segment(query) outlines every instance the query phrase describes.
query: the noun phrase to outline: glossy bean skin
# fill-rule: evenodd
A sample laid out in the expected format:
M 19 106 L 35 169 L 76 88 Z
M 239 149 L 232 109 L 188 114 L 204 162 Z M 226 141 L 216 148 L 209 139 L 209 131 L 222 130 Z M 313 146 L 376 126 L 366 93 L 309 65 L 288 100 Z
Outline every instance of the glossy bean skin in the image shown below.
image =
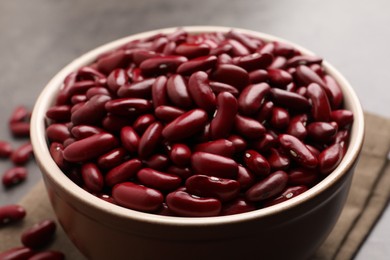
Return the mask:
M 2 185 L 8 188 L 16 185 L 24 181 L 27 177 L 27 169 L 23 167 L 12 167 L 4 172 L 2 178 Z
M 167 105 L 168 103 L 167 84 L 167 77 L 162 75 L 162 76 L 157 77 L 153 84 L 151 89 L 152 91 L 152 99 L 154 107 L 155 108 L 159 107 L 157 106 Z
M 290 121 L 289 125 L 286 131 L 287 134 L 294 136 L 301 140 L 303 140 L 306 138 L 307 134 L 306 123 L 308 119 L 306 114 L 301 114 L 303 115 L 298 115 L 293 117 Z
M 243 115 L 251 115 L 257 113 L 261 106 L 263 102 L 265 97 L 269 92 L 270 90 L 270 86 L 266 83 L 260 83 L 258 84 L 253 84 L 248 86 L 243 89 L 238 99 L 238 107 L 240 111 Z
M 102 169 L 110 169 L 120 164 L 125 160 L 128 155 L 127 150 L 122 147 L 120 147 L 112 150 L 107 153 L 100 156 L 97 161 L 97 165 Z
M 53 142 L 50 144 L 49 151 L 51 155 L 51 156 L 56 163 L 61 169 L 65 169 L 66 167 L 66 162 L 64 161 L 63 154 L 64 145 L 63 145 L 60 143 Z
M 213 80 L 228 84 L 240 90 L 244 88 L 245 86 L 249 84 L 249 76 L 247 72 L 247 71 L 242 68 L 235 65 L 229 64 L 224 64 L 217 66 L 217 67 L 212 75 Z
M 62 143 L 68 138 L 69 138 L 71 133 L 70 132 L 68 126 L 64 124 L 52 124 L 46 128 L 46 134 L 50 141 L 54 142 L 58 142 Z
M 133 119 L 135 119 L 130 116 L 123 116 L 111 114 L 109 114 L 103 119 L 102 124 L 102 125 L 105 131 L 111 132 L 114 133 L 119 133 L 123 127 L 130 125 L 133 121 Z
M 305 186 L 293 186 L 295 187 L 290 187 L 285 190 L 281 195 L 276 198 L 271 200 L 264 204 L 268 207 L 269 206 L 275 205 L 288 200 L 299 195 L 308 190 L 309 189 Z
M 93 87 L 89 89 L 88 89 L 85 95 L 87 99 L 91 99 L 93 96 L 100 95 L 105 95 L 110 96 L 110 92 L 104 87 Z
M 293 57 L 288 60 L 286 65 L 289 66 L 296 67 L 294 66 L 302 65 L 321 64 L 322 62 L 322 58 L 316 56 L 302 55 L 298 55 Z
M 256 176 L 250 171 L 245 167 L 241 165 L 239 165 L 238 168 L 237 179 L 235 179 L 239 182 L 241 190 L 245 190 L 254 184 Z
M 6 205 L 0 206 L 0 226 L 19 221 L 23 219 L 26 215 L 26 211 L 22 206 L 14 204 L 8 204 L 10 205 Z
M 187 145 L 183 144 L 174 144 L 170 152 L 170 158 L 171 160 L 175 165 L 183 167 L 189 164 L 191 159 L 191 154 L 192 154 L 190 149 Z
M 173 165 L 172 165 L 168 167 L 166 171 L 168 173 L 174 174 L 174 175 L 178 176 L 184 180 L 185 179 L 186 179 L 192 175 L 192 172 L 190 168 L 188 167 L 180 167 Z
M 112 190 L 112 197 L 114 198 L 115 202 L 124 207 L 131 209 L 138 210 L 146 212 L 150 212 L 158 210 L 161 207 L 164 200 L 164 197 L 160 191 L 147 187 L 143 186 L 130 182 L 122 182 L 114 186 Z
M 197 174 L 201 174 L 211 176 L 223 178 L 232 179 L 236 177 L 238 170 L 238 165 L 233 159 L 214 154 L 202 152 L 194 152 L 191 158 L 191 162 L 192 168 Z
M 93 97 L 78 109 L 72 113 L 71 118 L 71 122 L 75 125 L 86 124 L 91 125 L 95 125 L 101 122 L 105 115 L 106 114 L 105 105 L 107 101 L 111 100 L 110 96 L 104 95 L 98 95 Z
M 13 151 L 12 155 L 11 156 L 11 161 L 16 165 L 22 165 L 26 164 L 33 154 L 33 151 L 31 142 L 26 142 L 28 143 L 23 144 Z
M 251 84 L 254 84 L 267 81 L 269 77 L 267 70 L 261 69 L 257 70 L 254 70 L 250 72 L 249 73 L 249 80 Z
M 210 51 L 210 47 L 207 45 L 203 43 L 197 44 L 199 43 L 181 43 L 175 50 L 176 54 L 184 56 L 190 59 L 196 58 L 196 57 L 208 55 Z
M 140 141 L 140 138 L 137 132 L 130 126 L 126 126 L 122 128 L 120 134 L 120 138 L 122 145 L 125 149 L 131 153 L 136 153 L 138 150 L 139 145 Z
M 272 93 L 273 100 L 276 104 L 284 107 L 298 112 L 301 111 L 306 111 L 310 108 L 310 104 L 308 100 L 300 95 L 293 92 L 288 91 L 281 89 L 276 88 L 272 88 L 270 91 L 271 95 Z
M 30 133 L 30 123 L 28 122 L 14 122 L 9 125 L 9 128 L 11 132 L 14 137 L 29 137 Z
M 266 158 L 256 151 L 254 150 L 247 150 L 245 153 L 244 158 L 244 162 L 247 168 L 254 174 L 258 176 L 268 176 L 270 173 L 270 166 Z
M 274 103 L 272 101 L 268 101 L 262 104 L 258 113 L 256 116 L 257 121 L 258 121 L 263 124 L 267 122 L 271 116 L 272 115 L 272 111 L 274 107 Z
M 210 134 L 213 139 L 226 138 L 229 134 L 235 122 L 238 109 L 238 103 L 235 97 L 231 93 L 227 92 L 223 92 L 217 95 L 217 111 L 214 117 L 211 121 L 210 126 Z
M 234 64 L 248 71 L 251 71 L 259 69 L 264 69 L 268 67 L 272 62 L 273 61 L 273 57 L 271 54 L 267 53 L 255 53 L 244 56 L 238 57 L 234 60 Z
M 95 134 L 103 133 L 104 131 L 104 130 L 100 128 L 95 126 L 83 125 L 76 125 L 78 126 L 73 126 L 70 132 L 71 132 L 72 136 L 78 140 L 83 139 L 87 137 L 91 136 Z
M 46 117 L 53 120 L 57 122 L 64 122 L 69 121 L 69 120 L 71 117 L 71 109 L 69 105 L 57 105 L 59 106 L 54 106 L 48 109 L 46 113 Z
M 186 180 L 185 186 L 188 193 L 201 197 L 211 197 L 216 198 L 223 202 L 231 200 L 237 197 L 240 191 L 240 185 L 237 181 L 229 179 L 219 178 L 211 176 L 203 175 L 193 175 Z
M 140 98 L 121 98 L 119 99 L 111 100 L 105 103 L 105 109 L 109 112 L 117 115 L 124 116 L 138 115 L 139 114 L 149 112 L 152 108 L 150 101 Z
M 35 249 L 38 249 L 49 244 L 53 238 L 54 234 L 56 230 L 56 225 L 54 221 L 52 220 L 45 220 L 43 221 L 38 223 L 23 232 L 21 236 L 21 241 L 24 246 Z
M 144 168 L 137 172 L 137 178 L 140 183 L 148 187 L 156 189 L 160 191 L 170 191 L 174 190 L 180 186 L 181 182 L 181 178 L 178 176 L 173 174 L 162 172 L 149 168 Z
M 203 143 L 198 144 L 194 147 L 193 151 L 205 152 L 219 155 L 227 157 L 232 157 L 235 152 L 235 148 L 234 143 L 226 139 L 219 139 L 217 140 L 211 141 Z
M 176 214 L 180 216 L 195 217 L 205 217 L 216 216 L 220 213 L 221 209 L 221 203 L 218 199 L 212 198 L 204 198 L 193 196 L 188 193 L 184 191 L 175 191 L 168 194 L 166 198 L 166 202 L 170 210 Z
M 194 101 L 197 106 L 204 110 L 208 112 L 214 111 L 214 110 L 216 106 L 216 99 L 215 95 L 210 87 L 208 83 L 208 74 L 202 71 L 199 71 L 192 74 L 189 79 L 188 88 L 190 94 Z
M 192 107 L 193 103 L 192 99 L 188 90 L 188 88 L 187 84 L 182 76 L 178 74 L 177 74 L 170 76 L 167 82 L 167 93 L 170 100 L 177 106 L 181 108 L 188 108 Z
M 325 75 L 323 78 L 325 85 L 323 86 L 326 93 L 331 104 L 334 109 L 340 108 L 342 104 L 343 100 L 343 95 L 340 87 L 337 82 L 333 77 L 329 75 Z
M 275 171 L 276 170 L 286 170 L 289 168 L 290 164 L 290 158 L 286 155 L 277 149 L 273 148 L 271 148 L 268 155 L 267 160 L 270 165 L 271 169 Z
M 264 179 L 255 184 L 250 188 L 246 191 L 245 196 L 247 200 L 254 202 L 265 200 L 270 198 L 282 192 L 286 186 L 288 181 L 288 174 L 282 170 L 274 172 Z
M 102 174 L 100 170 L 95 163 L 87 163 L 87 164 L 83 164 L 81 169 L 81 173 L 83 180 L 85 186 L 88 191 L 93 192 L 99 192 L 103 189 L 104 183 L 103 175 Z
M 176 107 L 170 106 L 165 106 L 164 105 L 157 107 L 155 110 L 155 114 L 158 119 L 168 123 L 174 120 L 185 113 L 186 111 L 182 109 Z
M 254 51 L 258 48 L 258 43 L 254 40 L 250 38 L 244 34 L 237 31 L 233 29 L 228 32 L 227 35 L 228 38 L 231 38 L 236 40 L 242 44 L 248 49 L 253 52 Z
M 107 85 L 110 90 L 115 93 L 117 92 L 119 88 L 129 82 L 129 78 L 125 70 L 121 68 L 119 68 L 112 71 L 107 78 Z
M 13 149 L 10 143 L 9 142 L 0 140 L 0 157 L 3 158 L 8 158 L 12 153 Z
M 100 58 L 97 62 L 97 68 L 102 72 L 106 74 L 108 74 L 116 68 L 125 66 L 126 63 L 128 58 L 124 50 L 120 50 L 112 53 L 104 57 Z
M 336 143 L 323 150 L 318 157 L 319 167 L 320 172 L 325 175 L 327 175 L 331 173 L 338 165 L 341 161 L 343 156 L 343 148 L 340 144 Z
M 282 89 L 286 88 L 287 85 L 293 81 L 293 76 L 292 78 L 291 74 L 284 70 L 278 69 L 272 69 L 272 68 L 267 70 L 268 78 L 271 84 L 279 88 L 283 88 Z
M 145 131 L 150 125 L 156 121 L 156 117 L 152 114 L 143 114 L 145 115 L 141 115 L 134 121 L 133 126 L 134 130 L 138 133 L 141 134 L 145 132 Z
M 193 109 L 178 117 L 174 120 L 165 126 L 162 132 L 163 137 L 171 141 L 175 141 L 183 139 L 190 137 L 199 132 L 206 126 L 208 119 L 207 113 L 203 110 L 199 109 Z
M 213 55 L 209 56 L 206 56 L 195 58 L 181 64 L 177 69 L 177 73 L 181 74 L 182 75 L 191 75 L 191 74 L 196 72 L 197 71 L 206 71 L 215 67 L 217 63 L 217 57 Z
M 318 143 L 325 143 L 332 139 L 336 133 L 337 132 L 337 128 L 336 128 L 329 123 L 325 122 L 313 122 L 308 125 L 307 128 L 308 135 L 310 138 Z
M 224 216 L 228 215 L 232 215 L 237 214 L 248 212 L 255 210 L 256 208 L 254 204 L 248 201 L 243 198 L 238 198 L 230 202 L 223 205 L 220 215 Z
M 124 98 L 128 97 L 137 98 L 149 98 L 152 94 L 152 87 L 156 80 L 157 79 L 151 78 L 150 79 L 146 79 L 139 81 L 123 85 L 118 89 L 117 94 L 120 97 Z
M 15 247 L 0 253 L 0 259 L 5 260 L 20 260 L 31 259 L 31 258 L 35 253 L 36 252 L 32 249 L 27 247 Z
M 78 140 L 69 145 L 65 148 L 63 153 L 64 159 L 70 162 L 80 162 L 87 161 L 91 159 L 95 158 L 109 151 L 114 148 L 118 145 L 118 141 L 112 134 L 106 133 L 99 133 L 101 134 L 96 134 L 80 140 Z
M 177 56 L 171 55 L 173 56 L 157 57 L 153 57 L 146 60 L 141 63 L 140 66 L 141 71 L 146 75 L 160 75 L 164 73 L 171 72 L 175 72 L 176 70 L 180 65 L 188 60 L 186 57 L 182 56 Z
M 152 154 L 154 150 L 161 140 L 162 136 L 163 126 L 160 122 L 154 122 L 149 126 L 141 137 L 139 142 L 138 149 L 138 153 L 141 158 L 146 158 Z
M 234 56 L 242 56 L 249 55 L 250 53 L 250 51 L 242 44 L 234 39 L 229 39 L 228 42 L 232 47 L 231 51 Z
M 290 122 L 290 117 L 288 112 L 286 109 L 279 107 L 274 107 L 272 110 L 271 117 L 269 121 L 271 126 L 276 129 L 286 129 L 288 126 Z
M 276 146 L 277 144 L 277 138 L 276 138 L 271 134 L 268 132 L 267 132 L 258 140 L 254 142 L 251 143 L 251 147 L 257 151 L 260 152 L 265 152 L 269 151 L 269 149 Z
M 152 169 L 161 171 L 166 169 L 171 163 L 167 155 L 161 154 L 155 154 L 145 160 L 143 160 L 143 162 L 148 168 L 152 168 Z
M 248 145 L 246 141 L 241 137 L 237 135 L 231 135 L 226 139 L 233 143 L 234 149 L 236 153 L 239 153 L 244 152 Z
M 304 167 L 309 168 L 314 168 L 317 166 L 318 162 L 317 158 L 313 155 L 309 149 L 297 138 L 291 135 L 285 134 L 281 134 L 278 139 L 281 146 L 285 151 L 288 155 L 289 153 L 293 159 L 294 160 L 299 164 Z
M 234 130 L 242 136 L 251 139 L 257 139 L 261 137 L 265 132 L 265 128 L 262 124 L 255 120 L 251 118 L 238 115 L 236 115 L 234 123 Z
M 50 250 L 49 251 L 45 251 L 41 252 L 38 253 L 33 255 L 33 256 L 28 259 L 30 260 L 63 260 L 65 259 L 65 255 L 62 252 Z
M 131 159 L 119 165 L 108 171 L 104 178 L 104 183 L 110 187 L 112 187 L 119 183 L 127 181 L 136 175 L 136 173 L 140 170 L 142 166 L 142 162 L 138 159 Z
M 319 121 L 328 122 L 330 119 L 331 108 L 329 102 L 329 101 L 324 90 L 319 85 L 315 83 L 311 83 L 307 88 L 307 94 L 310 99 L 311 99 L 312 103 L 312 115 L 315 121 Z
M 312 83 L 315 83 L 321 86 L 325 86 L 325 82 L 311 69 L 308 66 L 304 65 L 299 65 L 296 69 L 296 75 L 298 79 L 299 80 L 307 86 L 308 85 Z
M 235 96 L 237 96 L 239 93 L 238 89 L 228 84 L 220 82 L 214 81 L 209 81 L 210 88 L 211 88 L 214 93 L 218 95 L 220 93 L 224 92 L 228 92 Z
M 314 169 L 301 168 L 298 168 L 290 170 L 289 175 L 289 184 L 292 185 L 300 185 L 311 186 L 317 182 L 319 178 L 319 176 L 318 171 Z
M 348 128 L 352 125 L 353 121 L 353 114 L 351 111 L 344 109 L 341 109 L 337 110 L 333 110 L 330 115 L 330 118 L 331 120 L 336 122 L 340 129 L 347 128 Z

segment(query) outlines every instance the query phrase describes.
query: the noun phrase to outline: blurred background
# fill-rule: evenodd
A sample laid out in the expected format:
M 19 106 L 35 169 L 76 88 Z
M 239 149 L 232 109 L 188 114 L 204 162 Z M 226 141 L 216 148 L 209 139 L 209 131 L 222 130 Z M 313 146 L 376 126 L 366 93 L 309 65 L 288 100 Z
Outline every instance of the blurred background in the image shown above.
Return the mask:
M 390 0 L 346 0 L 342 1 L 332 0 L 325 1 L 319 0 L 278 0 L 274 1 L 256 0 L 225 1 L 221 0 L 199 0 L 193 1 L 181 0 L 109 0 L 0 0 L 0 121 L 0 139 L 11 139 L 7 126 L 8 117 L 17 105 L 24 105 L 31 108 L 43 87 L 57 71 L 81 54 L 106 42 L 135 33 L 159 28 L 192 25 L 217 25 L 250 29 L 267 33 L 290 40 L 311 50 L 331 63 L 348 79 L 356 91 L 365 110 L 390 117 L 390 75 L 389 71 L 390 47 L 390 31 L 388 27 L 390 23 Z M 390 254 L 390 248 L 385 245 L 385 236 L 390 230 L 390 214 L 388 209 L 385 213 L 357 256 L 358 259 L 379 259 Z M 18 201 L 41 177 L 35 165 L 29 164 L 30 175 L 29 180 L 17 189 L 7 190 L 0 188 L 0 204 Z M 10 167 L 10 163 L 3 161 L 0 166 L 1 172 Z M 23 141 L 14 141 L 15 145 L 23 143 Z

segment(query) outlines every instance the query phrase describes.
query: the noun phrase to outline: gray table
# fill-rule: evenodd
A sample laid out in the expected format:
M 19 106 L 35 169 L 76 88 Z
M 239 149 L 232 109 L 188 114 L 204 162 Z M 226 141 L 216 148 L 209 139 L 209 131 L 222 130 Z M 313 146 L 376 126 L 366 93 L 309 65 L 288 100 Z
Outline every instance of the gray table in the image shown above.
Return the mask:
M 390 0 L 373 0 L 317 1 L 311 0 L 281 1 L 249 0 L 232 1 L 214 0 L 183 1 L 177 0 L 110 1 L 98 0 L 94 1 L 80 0 L 0 0 L 0 123 L 0 139 L 11 139 L 7 126 L 7 118 L 16 105 L 23 104 L 31 108 L 42 88 L 59 69 L 84 52 L 109 41 L 134 33 L 158 28 L 185 25 L 218 25 L 239 27 L 261 31 L 291 40 L 312 50 L 332 63 L 345 75 L 355 89 L 360 98 L 365 110 L 390 117 L 389 65 L 390 53 L 390 31 L 388 27 L 390 23 Z M 390 231 L 390 208 L 388 208 L 358 254 L 357 259 L 386 259 L 390 252 L 388 235 Z M 36 166 L 32 162 L 28 166 L 30 173 L 29 179 L 16 189 L 6 190 L 0 187 L 0 205 L 18 201 L 41 177 Z M 0 162 L 0 173 L 12 166 L 8 161 Z M 15 147 L 25 140 L 13 141 Z

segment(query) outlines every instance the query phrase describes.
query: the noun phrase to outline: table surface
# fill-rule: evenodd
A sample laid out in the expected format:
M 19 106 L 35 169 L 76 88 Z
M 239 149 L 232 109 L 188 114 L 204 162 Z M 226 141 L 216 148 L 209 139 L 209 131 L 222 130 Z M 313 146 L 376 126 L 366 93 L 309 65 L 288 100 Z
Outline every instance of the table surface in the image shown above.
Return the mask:
M 65 1 L 43 0 L 28 1 L 22 0 L 1 0 L 0 5 L 0 110 L 0 139 L 11 140 L 7 125 L 8 117 L 17 105 L 24 105 L 31 108 L 40 92 L 51 77 L 62 67 L 81 54 L 106 42 L 138 32 L 166 27 L 190 25 L 215 25 L 245 28 L 264 32 L 288 39 L 305 47 L 324 57 L 343 73 L 355 89 L 365 110 L 390 117 L 390 93 L 388 83 L 390 79 L 389 67 L 390 51 L 390 31 L 387 27 L 390 23 L 390 1 L 386 0 L 349 0 L 339 1 L 335 0 L 321 1 L 306 0 L 284 1 L 249 0 L 232 1 L 214 0 L 181 1 L 177 0 L 110 1 L 98 0 L 69 0 Z M 390 230 L 390 208 L 389 206 L 359 252 L 356 259 L 388 259 L 390 248 L 388 237 Z M 0 187 L 0 205 L 18 201 L 41 177 L 38 169 L 34 163 L 29 163 L 29 179 L 17 188 L 6 190 Z M 12 165 L 9 161 L 1 161 L 0 170 L 2 173 Z M 12 144 L 16 147 L 27 140 L 13 140 Z

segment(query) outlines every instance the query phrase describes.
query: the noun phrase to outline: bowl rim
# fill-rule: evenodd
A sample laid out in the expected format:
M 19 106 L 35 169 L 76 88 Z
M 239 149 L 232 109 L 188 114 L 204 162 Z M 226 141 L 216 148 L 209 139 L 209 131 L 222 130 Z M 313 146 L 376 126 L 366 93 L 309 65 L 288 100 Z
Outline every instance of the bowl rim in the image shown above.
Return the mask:
M 363 111 L 358 98 L 352 87 L 339 71 L 324 59 L 323 64 L 325 70 L 336 79 L 342 89 L 344 96 L 344 101 L 348 102 L 347 107 L 354 113 L 354 123 L 351 130 L 349 146 L 343 159 L 336 169 L 323 180 L 302 194 L 284 202 L 269 207 L 235 215 L 208 217 L 182 217 L 164 216 L 133 210 L 109 203 L 97 197 L 78 186 L 64 174 L 51 157 L 45 134 L 45 115 L 48 108 L 53 104 L 53 100 L 59 90 L 64 78 L 71 72 L 75 71 L 79 68 L 94 61 L 99 54 L 119 47 L 130 41 L 148 37 L 158 33 L 169 33 L 181 28 L 190 33 L 214 32 L 216 31 L 225 33 L 233 29 L 246 34 L 258 37 L 266 41 L 277 41 L 290 44 L 305 54 L 314 55 L 312 52 L 299 45 L 279 37 L 256 31 L 233 27 L 211 26 L 184 26 L 159 29 L 135 34 L 107 43 L 88 52 L 75 59 L 58 72 L 47 84 L 40 94 L 34 106 L 31 121 L 31 141 L 35 157 L 43 175 L 58 185 L 66 192 L 91 207 L 122 218 L 136 221 L 167 225 L 184 225 L 188 226 L 207 225 L 219 225 L 256 219 L 276 214 L 295 207 L 310 200 L 339 181 L 354 164 L 357 159 L 363 144 L 364 134 L 364 118 Z

